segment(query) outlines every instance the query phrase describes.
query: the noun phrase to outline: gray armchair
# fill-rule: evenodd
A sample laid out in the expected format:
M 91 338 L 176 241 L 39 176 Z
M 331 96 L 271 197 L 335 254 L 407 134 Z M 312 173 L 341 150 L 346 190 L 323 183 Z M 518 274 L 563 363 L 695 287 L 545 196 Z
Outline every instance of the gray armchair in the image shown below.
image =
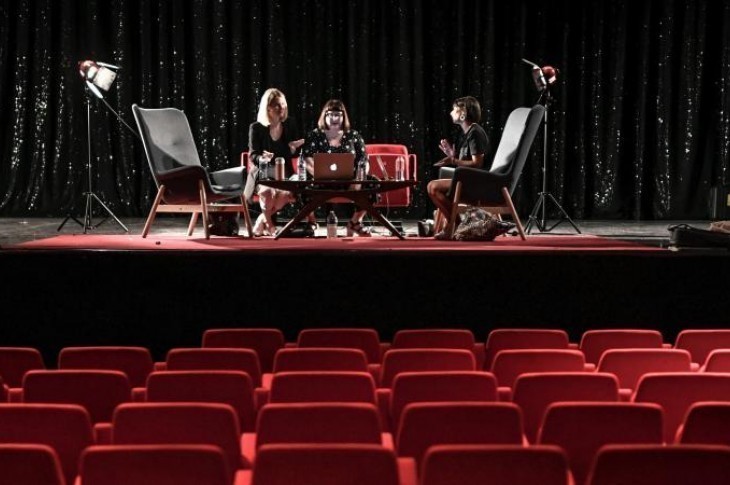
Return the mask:
M 192 213 L 187 236 L 192 235 L 199 216 L 202 212 L 205 237 L 209 238 L 209 212 L 240 212 L 244 217 L 249 237 L 253 234 L 247 202 L 243 196 L 245 177 L 245 167 L 236 167 L 209 173 L 201 164 L 187 118 L 183 112 L 175 108 L 144 109 L 134 104 L 132 110 L 142 138 L 145 152 L 158 192 L 143 229 L 142 238 L 146 237 L 158 212 Z M 219 203 L 238 198 L 240 203 Z

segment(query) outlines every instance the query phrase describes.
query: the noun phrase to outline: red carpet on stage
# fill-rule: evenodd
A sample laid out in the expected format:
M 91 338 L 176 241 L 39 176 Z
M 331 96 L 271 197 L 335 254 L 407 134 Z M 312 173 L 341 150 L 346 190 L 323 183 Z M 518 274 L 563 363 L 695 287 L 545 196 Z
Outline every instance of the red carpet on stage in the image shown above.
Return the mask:
M 516 237 L 499 237 L 491 242 L 473 242 L 439 241 L 429 238 L 414 237 L 401 240 L 394 237 L 342 238 L 331 240 L 322 237 L 314 238 L 288 239 L 229 237 L 213 237 L 209 239 L 180 236 L 149 236 L 145 239 L 138 235 L 79 235 L 63 235 L 30 241 L 12 246 L 6 246 L 6 249 L 65 250 L 111 250 L 120 251 L 159 250 L 198 251 L 359 251 L 367 252 L 390 251 L 421 251 L 440 252 L 463 251 L 529 251 L 533 252 L 572 251 L 621 251 L 626 252 L 667 251 L 663 248 L 646 246 L 636 243 L 590 235 L 538 235 L 528 236 L 525 242 Z

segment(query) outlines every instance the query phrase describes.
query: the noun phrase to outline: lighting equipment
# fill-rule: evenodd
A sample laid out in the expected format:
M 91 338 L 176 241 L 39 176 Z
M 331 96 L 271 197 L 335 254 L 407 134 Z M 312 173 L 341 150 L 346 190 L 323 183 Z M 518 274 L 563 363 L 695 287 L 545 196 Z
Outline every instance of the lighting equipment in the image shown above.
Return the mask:
M 83 223 L 69 213 L 57 229 L 59 232 L 70 218 L 83 227 L 83 233 L 86 234 L 89 229 L 96 229 L 111 216 L 127 233 L 129 230 L 99 197 L 93 192 L 92 181 L 91 124 L 90 93 L 102 100 L 109 109 L 131 130 L 126 124 L 104 99 L 101 90 L 108 91 L 112 85 L 117 75 L 115 71 L 121 68 L 111 64 L 89 60 L 85 60 L 78 63 L 79 74 L 86 84 L 87 130 L 87 146 L 88 162 L 87 166 L 88 178 L 88 190 L 83 194 L 85 198 L 85 209 Z M 107 216 L 95 225 L 92 220 L 94 200 L 106 211 Z
M 547 191 L 548 135 L 549 131 L 548 122 L 549 118 L 548 114 L 552 99 L 551 88 L 557 82 L 559 71 L 553 67 L 548 65 L 542 67 L 526 59 L 521 60 L 532 67 L 531 74 L 537 90 L 540 94 L 536 104 L 542 103 L 545 108 L 544 114 L 543 165 L 542 169 L 543 175 L 542 190 L 531 212 L 525 229 L 528 234 L 531 232 L 533 224 L 542 232 L 549 232 L 563 222 L 568 221 L 580 235 L 580 230 L 551 193 Z M 548 228 L 546 217 L 548 201 L 552 203 L 560 214 L 560 219 Z

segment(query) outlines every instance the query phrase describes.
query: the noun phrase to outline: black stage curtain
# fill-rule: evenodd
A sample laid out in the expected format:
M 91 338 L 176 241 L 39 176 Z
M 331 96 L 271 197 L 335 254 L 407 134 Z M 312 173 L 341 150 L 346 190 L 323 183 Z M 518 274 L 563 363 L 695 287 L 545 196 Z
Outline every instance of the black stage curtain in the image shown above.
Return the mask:
M 291 114 L 303 130 L 312 129 L 322 104 L 332 96 L 345 100 L 354 126 L 368 141 L 403 143 L 419 156 L 419 179 L 425 182 L 436 175 L 430 164 L 439 157 L 438 140 L 455 130 L 448 117 L 454 97 L 474 94 L 484 106 L 483 123 L 495 147 L 503 124 L 512 108 L 535 103 L 538 96 L 522 57 L 560 69 L 549 125 L 548 188 L 573 217 L 591 219 L 669 219 L 706 217 L 709 188 L 730 182 L 730 2 L 709 0 L 515 1 L 469 0 L 337 1 L 323 0 L 0 0 L 0 216 L 62 215 L 78 206 L 86 187 L 86 97 L 76 64 L 86 58 L 122 66 L 105 100 L 133 126 L 130 105 L 135 102 L 144 107 L 178 107 L 188 114 L 203 162 L 214 170 L 236 164 L 261 94 L 267 87 L 277 86 L 287 94 Z M 142 216 L 151 204 L 155 189 L 139 141 L 96 99 L 91 99 L 93 187 L 118 215 Z M 515 196 L 521 212 L 530 211 L 542 186 L 543 147 L 540 135 Z M 407 216 L 424 217 L 429 209 L 423 183 Z

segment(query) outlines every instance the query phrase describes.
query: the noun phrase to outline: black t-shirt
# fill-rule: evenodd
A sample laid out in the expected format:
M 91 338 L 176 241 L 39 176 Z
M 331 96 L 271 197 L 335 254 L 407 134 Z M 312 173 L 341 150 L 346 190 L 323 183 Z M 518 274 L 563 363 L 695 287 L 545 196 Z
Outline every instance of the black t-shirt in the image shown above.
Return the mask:
M 269 127 L 257 122 L 252 123 L 249 128 L 249 155 L 253 163 L 258 167 L 259 158 L 265 150 L 274 154 L 274 158 L 279 157 L 283 157 L 286 161 L 285 166 L 286 176 L 289 177 L 293 172 L 290 161 L 295 154 L 292 154 L 288 144 L 293 141 L 299 138 L 299 134 L 291 117 L 286 119 L 282 124 L 282 134 L 278 140 L 273 140 L 270 135 Z
M 484 155 L 484 162 L 483 169 L 487 169 L 491 168 L 487 164 L 491 164 L 491 160 L 488 159 L 489 140 L 485 131 L 478 123 L 473 123 L 465 133 L 460 129 L 454 144 L 454 158 L 458 160 L 472 160 L 472 156 L 477 155 Z

